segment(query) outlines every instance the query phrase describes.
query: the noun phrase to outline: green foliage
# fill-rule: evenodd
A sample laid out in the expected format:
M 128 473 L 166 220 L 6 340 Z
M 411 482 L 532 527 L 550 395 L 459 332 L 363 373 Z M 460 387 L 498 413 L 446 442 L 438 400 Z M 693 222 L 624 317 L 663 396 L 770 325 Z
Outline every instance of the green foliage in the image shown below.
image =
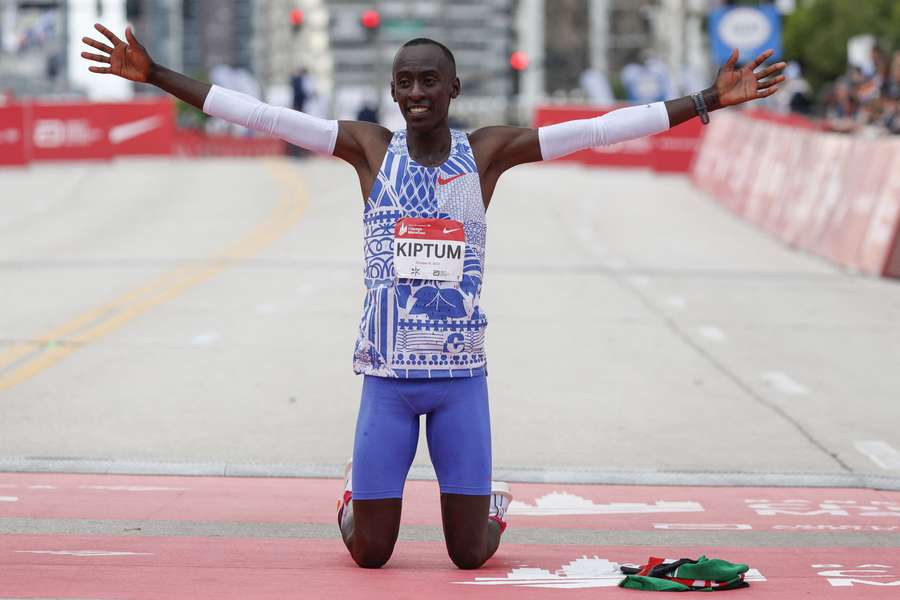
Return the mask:
M 889 51 L 900 48 L 900 0 L 801 0 L 796 11 L 787 17 L 784 29 L 785 56 L 787 60 L 798 60 L 804 65 L 804 74 L 814 89 L 818 89 L 821 85 L 838 77 L 846 71 L 847 57 L 847 40 L 856 35 L 869 33 L 875 35 L 882 47 Z

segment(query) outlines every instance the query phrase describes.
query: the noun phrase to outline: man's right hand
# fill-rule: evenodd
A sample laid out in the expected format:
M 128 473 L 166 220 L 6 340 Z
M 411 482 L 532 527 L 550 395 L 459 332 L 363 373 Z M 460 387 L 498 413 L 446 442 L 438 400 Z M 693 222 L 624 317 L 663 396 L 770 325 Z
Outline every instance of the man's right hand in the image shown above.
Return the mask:
M 105 53 L 101 54 L 82 52 L 81 56 L 86 59 L 110 65 L 108 67 L 94 66 L 88 67 L 91 72 L 117 75 L 129 80 L 139 82 L 148 82 L 153 62 L 147 51 L 136 39 L 130 27 L 126 28 L 125 33 L 128 43 L 124 42 L 102 25 L 97 23 L 94 28 L 104 35 L 113 45 L 112 47 L 88 37 L 81 38 L 84 43 Z

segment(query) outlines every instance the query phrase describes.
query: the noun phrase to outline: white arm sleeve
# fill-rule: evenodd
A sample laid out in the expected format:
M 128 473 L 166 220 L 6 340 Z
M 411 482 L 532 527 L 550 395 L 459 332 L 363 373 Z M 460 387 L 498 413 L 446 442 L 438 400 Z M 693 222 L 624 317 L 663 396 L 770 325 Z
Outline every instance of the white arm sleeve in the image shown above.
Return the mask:
M 663 101 L 650 104 L 623 108 L 612 111 L 604 115 L 590 119 L 575 120 L 542 127 L 538 131 L 541 153 L 544 160 L 561 157 L 576 151 L 598 146 L 605 146 L 662 132 L 670 128 L 667 110 Z
M 333 154 L 338 132 L 338 121 L 319 118 L 297 111 L 282 107 L 272 106 L 248 95 L 214 85 L 209 90 L 203 106 L 203 111 L 208 114 L 282 139 L 288 142 L 319 153 Z

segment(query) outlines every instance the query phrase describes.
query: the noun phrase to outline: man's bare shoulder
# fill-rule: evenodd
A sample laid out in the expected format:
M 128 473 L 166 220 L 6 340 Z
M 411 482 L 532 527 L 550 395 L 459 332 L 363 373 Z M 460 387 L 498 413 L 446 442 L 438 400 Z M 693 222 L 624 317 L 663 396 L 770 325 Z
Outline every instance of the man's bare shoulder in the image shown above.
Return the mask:
M 393 135 L 390 130 L 376 123 L 361 121 L 340 120 L 339 122 L 339 131 L 345 132 L 359 143 L 381 142 L 385 144 L 389 143 Z
M 507 169 L 522 163 L 540 160 L 540 154 L 537 131 L 531 128 L 526 128 L 500 125 L 481 128 L 470 134 L 469 140 L 477 159 L 480 159 L 479 168 L 487 168 L 498 169 L 501 173 Z

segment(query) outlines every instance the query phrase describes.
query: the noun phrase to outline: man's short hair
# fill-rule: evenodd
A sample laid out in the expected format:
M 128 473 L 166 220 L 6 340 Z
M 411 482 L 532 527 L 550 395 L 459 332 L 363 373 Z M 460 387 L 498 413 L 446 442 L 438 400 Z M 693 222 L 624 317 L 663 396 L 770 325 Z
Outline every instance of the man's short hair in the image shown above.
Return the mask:
M 422 45 L 433 45 L 439 48 L 444 54 L 450 63 L 452 70 L 452 75 L 456 77 L 456 63 L 454 55 L 447 46 L 435 40 L 428 38 L 421 37 L 419 38 L 415 38 L 405 43 L 401 46 L 401 50 L 406 47 Z

